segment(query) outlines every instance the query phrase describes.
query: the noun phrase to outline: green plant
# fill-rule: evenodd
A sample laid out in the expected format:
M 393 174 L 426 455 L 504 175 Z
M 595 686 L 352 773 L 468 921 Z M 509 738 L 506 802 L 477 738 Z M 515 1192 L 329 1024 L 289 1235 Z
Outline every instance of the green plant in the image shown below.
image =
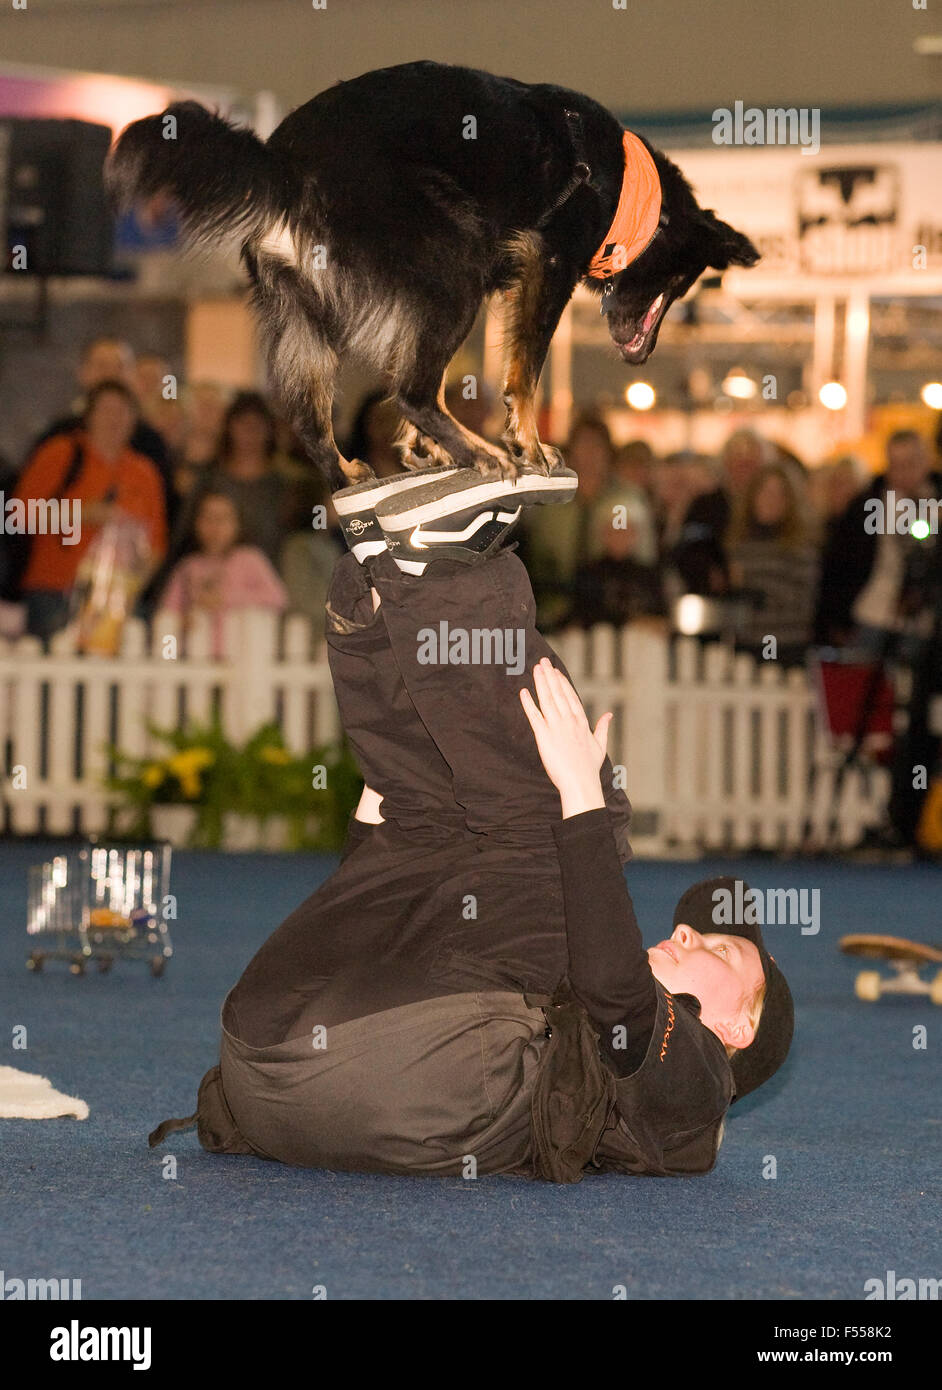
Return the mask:
M 336 850 L 342 846 L 348 820 L 362 790 L 362 782 L 347 743 L 314 749 L 300 756 L 286 749 L 280 727 L 274 722 L 261 726 L 240 748 L 228 740 L 217 718 L 207 725 L 191 725 L 181 730 L 164 730 L 148 725 L 151 736 L 168 747 L 164 756 L 136 757 L 111 749 L 116 771 L 106 783 L 136 815 L 130 833 L 143 837 L 151 834 L 150 813 L 154 805 L 193 805 L 197 816 L 191 844 L 215 849 L 222 843 L 224 816 L 231 813 L 254 818 L 263 824 L 275 816 L 287 820 L 290 848 Z

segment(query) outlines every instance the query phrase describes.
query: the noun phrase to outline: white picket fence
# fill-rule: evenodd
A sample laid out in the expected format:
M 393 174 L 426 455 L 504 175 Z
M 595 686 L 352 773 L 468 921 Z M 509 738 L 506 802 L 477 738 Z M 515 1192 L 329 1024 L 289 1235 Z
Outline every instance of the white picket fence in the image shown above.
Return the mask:
M 830 819 L 834 758 L 814 718 L 814 700 L 807 674 L 733 654 L 720 644 L 703 647 L 693 639 L 671 639 L 652 625 L 636 624 L 618 631 L 608 627 L 566 632 L 553 640 L 592 716 L 614 710 L 609 756 L 623 772 L 634 811 L 631 842 L 637 855 L 693 855 L 708 850 L 795 849 L 801 845 L 809 811 L 816 836 L 823 837 Z M 251 610 L 227 618 L 225 659 L 214 659 L 208 626 L 196 624 L 184 643 L 176 615 L 158 614 L 150 632 L 139 621 L 127 624 L 120 656 L 106 658 L 77 655 L 70 630 L 59 634 L 47 655 L 33 638 L 0 644 L 0 735 L 5 747 L 3 791 L 8 829 L 16 833 L 100 833 L 106 826 L 110 794 L 103 787 L 110 743 L 139 756 L 154 751 L 146 724 L 178 728 L 218 713 L 229 737 L 243 740 L 265 721 L 278 719 L 288 746 L 297 753 L 335 740 L 341 731 L 322 639 L 305 618 Z M 844 846 L 858 842 L 865 828 L 880 821 L 888 790 L 887 775 L 880 770 L 873 775 L 849 774 L 836 810 L 837 837 Z M 819 769 L 812 806 L 808 803 L 809 774 L 813 764 Z

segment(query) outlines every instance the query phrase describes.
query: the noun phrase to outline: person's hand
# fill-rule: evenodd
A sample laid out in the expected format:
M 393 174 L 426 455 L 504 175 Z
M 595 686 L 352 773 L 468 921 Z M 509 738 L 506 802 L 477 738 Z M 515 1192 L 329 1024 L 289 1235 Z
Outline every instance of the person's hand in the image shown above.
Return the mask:
M 606 754 L 608 732 L 613 715 L 609 712 L 601 716 L 594 730 L 590 726 L 580 699 L 571 684 L 552 664 L 548 658 L 543 658 L 532 670 L 538 705 L 525 687 L 520 690 L 521 702 L 534 734 L 541 760 L 550 779 L 559 791 L 564 819 L 591 809 L 603 808 L 605 804 L 599 773 Z

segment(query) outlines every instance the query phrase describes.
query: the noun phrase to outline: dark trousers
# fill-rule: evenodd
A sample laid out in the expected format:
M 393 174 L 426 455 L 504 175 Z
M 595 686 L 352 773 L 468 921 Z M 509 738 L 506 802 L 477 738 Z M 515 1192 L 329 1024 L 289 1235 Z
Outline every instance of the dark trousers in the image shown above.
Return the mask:
M 551 992 L 565 975 L 567 959 L 560 875 L 551 826 L 560 819 L 559 795 L 545 774 L 518 693 L 543 655 L 565 669 L 535 627 L 533 595 L 525 568 L 511 551 L 503 551 L 476 567 L 437 561 L 422 577 L 403 575 L 386 553 L 372 561 L 369 574 L 348 554 L 336 566 L 327 603 L 329 660 L 342 720 L 366 783 L 382 795 L 383 824 L 369 830 L 328 881 L 288 917 L 257 953 L 228 999 L 224 1021 L 232 1034 L 257 1047 L 420 999 L 480 988 Z M 623 860 L 628 858 L 629 801 L 612 783 L 612 767 L 606 759 L 601 776 Z M 475 629 L 501 632 L 502 652 L 496 640 L 477 648 L 478 660 L 451 662 L 449 655 L 462 656 L 462 633 L 473 644 Z M 380 608 L 373 613 L 371 582 L 381 595 Z

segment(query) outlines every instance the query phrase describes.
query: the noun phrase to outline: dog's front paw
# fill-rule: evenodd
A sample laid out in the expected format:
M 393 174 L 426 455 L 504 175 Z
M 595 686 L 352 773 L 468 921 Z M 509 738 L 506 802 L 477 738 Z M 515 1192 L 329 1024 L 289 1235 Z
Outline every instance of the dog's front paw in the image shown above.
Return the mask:
M 372 468 L 361 460 L 341 460 L 340 466 L 349 486 L 375 479 L 375 474 Z
M 547 465 L 548 475 L 559 471 L 567 469 L 567 465 L 564 457 L 560 450 L 554 447 L 543 444 L 541 447 L 542 453 Z
M 533 447 L 525 451 L 514 447 L 512 441 L 508 441 L 508 449 L 515 463 L 515 476 L 523 474 L 547 476 L 567 467 L 560 451 L 551 446 L 538 443 Z

